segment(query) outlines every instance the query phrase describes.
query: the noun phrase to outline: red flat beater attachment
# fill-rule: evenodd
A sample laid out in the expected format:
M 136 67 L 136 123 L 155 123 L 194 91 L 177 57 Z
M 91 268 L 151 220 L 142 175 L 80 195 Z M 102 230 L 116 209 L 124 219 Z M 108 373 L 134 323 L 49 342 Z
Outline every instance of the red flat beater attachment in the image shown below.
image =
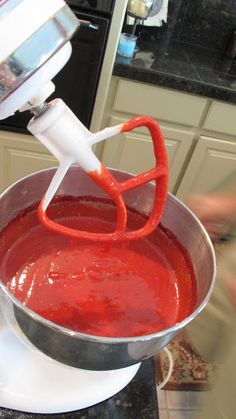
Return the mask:
M 125 241 L 134 240 L 149 235 L 156 228 L 159 223 L 165 207 L 167 197 L 168 183 L 168 161 L 163 137 L 159 126 L 156 121 L 149 117 L 141 116 L 132 119 L 121 125 L 119 131 L 124 133 L 139 127 L 144 126 L 148 128 L 152 138 L 156 162 L 156 166 L 152 169 L 122 182 L 117 182 L 116 180 L 104 165 L 101 164 L 101 170 L 87 173 L 100 187 L 102 187 L 115 203 L 117 208 L 117 222 L 115 231 L 111 233 L 96 233 L 79 230 L 64 226 L 48 218 L 46 211 L 43 210 L 42 201 L 39 206 L 38 213 L 40 220 L 49 230 L 62 234 L 70 238 L 86 240 L 97 242 L 119 241 Z M 127 191 L 138 187 L 151 181 L 155 181 L 155 193 L 153 207 L 148 220 L 142 228 L 134 231 L 127 231 L 127 209 L 122 194 Z

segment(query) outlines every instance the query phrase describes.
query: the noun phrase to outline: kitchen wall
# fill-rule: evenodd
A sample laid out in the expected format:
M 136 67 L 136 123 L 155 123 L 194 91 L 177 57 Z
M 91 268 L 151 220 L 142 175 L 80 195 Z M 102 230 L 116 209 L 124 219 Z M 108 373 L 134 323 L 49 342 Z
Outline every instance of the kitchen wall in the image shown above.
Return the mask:
M 236 0 L 169 0 L 169 4 L 168 23 L 158 30 L 160 37 L 168 37 L 169 41 L 173 40 L 203 48 L 212 50 L 225 51 L 229 43 L 236 28 Z

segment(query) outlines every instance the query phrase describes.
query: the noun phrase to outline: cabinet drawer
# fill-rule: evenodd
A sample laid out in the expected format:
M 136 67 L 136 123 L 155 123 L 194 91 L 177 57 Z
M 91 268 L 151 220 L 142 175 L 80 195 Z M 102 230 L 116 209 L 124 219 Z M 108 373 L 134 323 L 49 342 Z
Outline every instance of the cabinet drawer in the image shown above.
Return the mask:
M 236 105 L 227 105 L 229 104 L 214 101 L 211 106 L 203 127 L 205 129 L 226 134 L 232 135 L 236 136 L 236 125 L 235 121 L 236 115 Z
M 148 84 L 132 82 L 121 79 L 118 83 L 118 86 L 113 105 L 113 110 L 133 115 L 142 114 L 151 116 L 159 120 L 167 121 L 192 126 L 197 126 L 199 123 L 207 102 L 207 99 L 201 98 L 191 95 L 181 93 L 174 91 L 153 86 Z
M 176 195 L 181 199 L 185 199 L 192 193 L 208 193 L 213 191 L 222 190 L 230 186 L 235 183 L 236 175 L 236 142 L 223 140 L 201 136 L 186 170 L 179 188 Z

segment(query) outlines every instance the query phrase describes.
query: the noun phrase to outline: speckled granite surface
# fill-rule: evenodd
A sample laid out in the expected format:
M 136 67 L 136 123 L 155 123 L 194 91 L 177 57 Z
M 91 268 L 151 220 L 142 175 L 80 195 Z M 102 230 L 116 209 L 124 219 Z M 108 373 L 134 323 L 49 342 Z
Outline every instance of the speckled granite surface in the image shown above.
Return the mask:
M 236 28 L 236 0 L 177 0 L 169 0 L 168 15 L 167 23 L 160 28 L 143 26 L 137 27 L 138 43 L 140 50 L 132 61 L 117 57 L 114 69 L 114 75 L 178 90 L 229 102 L 236 103 L 236 58 L 228 58 L 227 56 Z M 123 32 L 131 31 L 131 27 L 124 22 Z M 236 42 L 233 49 L 236 56 Z
M 155 85 L 179 90 L 232 103 L 236 103 L 236 60 L 225 57 L 223 54 L 214 52 L 198 47 L 190 47 L 177 42 L 173 42 L 166 47 L 162 42 L 156 41 L 139 41 L 138 44 L 139 51 L 137 51 L 133 59 L 125 58 L 117 55 L 113 71 L 113 75 Z
M 129 385 L 126 387 L 116 395 L 105 401 L 87 409 L 83 409 L 79 411 L 53 415 L 44 415 L 26 413 L 0 408 L 0 418 L 19 419 L 101 419 L 159 419 L 157 402 L 157 398 L 155 381 L 153 365 L 151 360 L 143 362 L 138 372 Z

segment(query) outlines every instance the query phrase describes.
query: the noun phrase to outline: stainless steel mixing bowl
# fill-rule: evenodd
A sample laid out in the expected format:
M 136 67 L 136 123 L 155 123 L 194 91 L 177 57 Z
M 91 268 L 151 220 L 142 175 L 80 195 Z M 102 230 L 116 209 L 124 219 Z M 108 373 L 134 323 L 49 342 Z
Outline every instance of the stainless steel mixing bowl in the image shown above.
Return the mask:
M 94 336 L 76 332 L 65 328 L 46 320 L 27 308 L 14 298 L 6 288 L 2 281 L 0 281 L 0 295 L 2 311 L 11 328 L 21 340 L 24 335 L 37 348 L 45 354 L 54 359 L 71 366 L 89 370 L 111 370 L 126 367 L 139 362 L 154 355 L 162 348 L 185 326 L 198 315 L 207 303 L 213 289 L 215 274 L 215 260 L 214 251 L 210 239 L 200 222 L 186 206 L 169 193 L 165 211 L 161 223 L 167 228 L 172 231 L 179 241 L 188 251 L 192 261 L 197 281 L 197 302 L 195 310 L 181 322 L 163 331 L 149 335 L 129 338 L 111 338 Z M 5 226 L 23 209 L 27 207 L 32 203 L 40 200 L 45 192 L 56 169 L 47 169 L 24 178 L 9 187 L 0 197 L 0 230 Z M 72 167 L 61 185 L 58 194 L 75 196 L 86 195 L 101 197 L 106 195 L 93 183 L 83 171 L 76 167 Z M 149 183 L 143 187 L 135 189 L 126 194 L 127 205 L 143 213 L 148 214 L 152 205 L 154 185 Z M 118 181 L 122 181 L 132 176 L 116 170 L 111 171 Z

